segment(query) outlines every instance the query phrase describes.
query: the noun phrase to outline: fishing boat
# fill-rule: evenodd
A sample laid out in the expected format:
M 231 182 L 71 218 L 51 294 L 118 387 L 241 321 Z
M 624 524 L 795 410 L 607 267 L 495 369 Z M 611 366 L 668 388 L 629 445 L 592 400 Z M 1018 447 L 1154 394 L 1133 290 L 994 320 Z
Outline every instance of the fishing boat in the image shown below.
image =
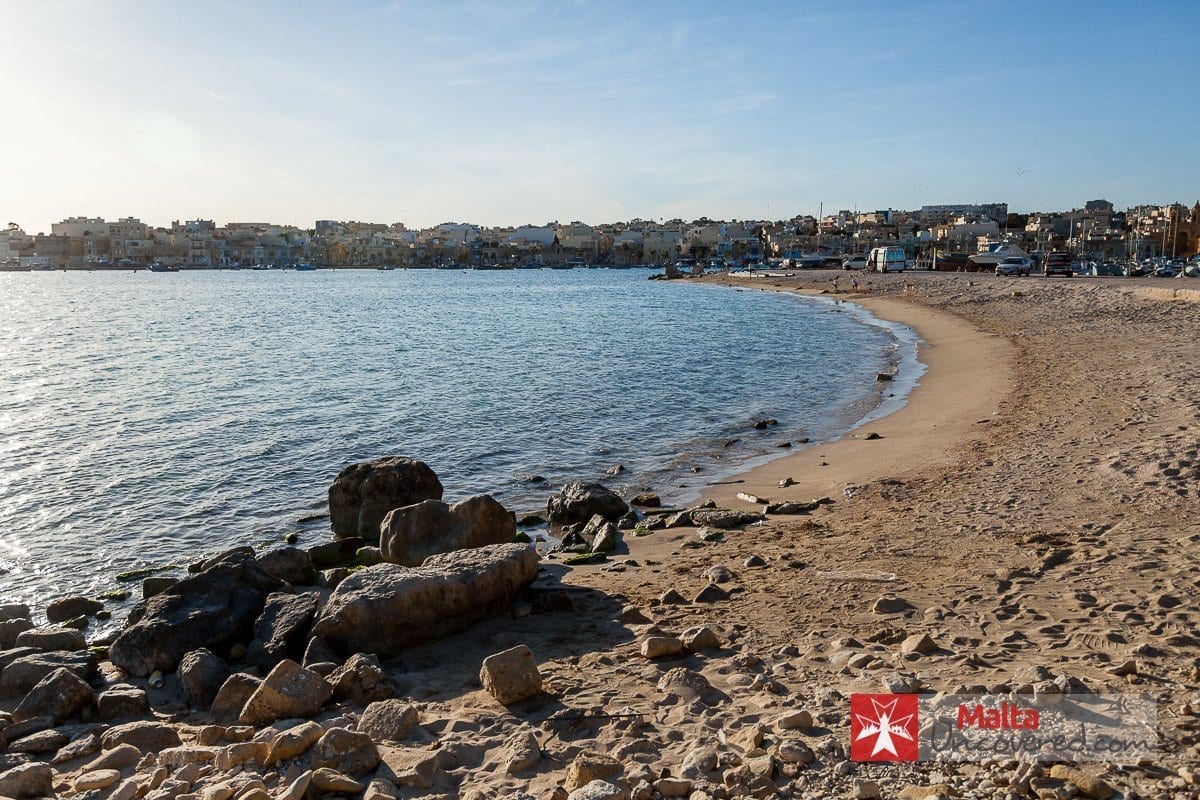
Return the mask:
M 317 269 L 316 265 L 310 262 L 300 262 L 296 264 L 295 269 L 297 271 L 314 271 Z

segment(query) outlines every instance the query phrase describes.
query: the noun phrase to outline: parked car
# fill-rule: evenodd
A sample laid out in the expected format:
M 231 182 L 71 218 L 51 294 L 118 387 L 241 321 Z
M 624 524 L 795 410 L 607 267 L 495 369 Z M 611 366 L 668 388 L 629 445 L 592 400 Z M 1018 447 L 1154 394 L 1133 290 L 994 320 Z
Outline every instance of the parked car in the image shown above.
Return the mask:
M 864 253 L 863 255 L 856 255 L 848 256 L 841 264 L 843 270 L 865 270 L 867 267 L 867 257 Z
M 1053 251 L 1045 256 L 1043 269 L 1045 277 L 1055 274 L 1060 274 L 1069 277 L 1074 277 L 1074 272 L 1071 254 L 1063 251 Z
M 1003 259 L 995 266 L 995 274 L 1000 275 L 1019 275 L 1030 276 L 1032 269 L 1032 262 L 1030 258 L 1011 256 Z

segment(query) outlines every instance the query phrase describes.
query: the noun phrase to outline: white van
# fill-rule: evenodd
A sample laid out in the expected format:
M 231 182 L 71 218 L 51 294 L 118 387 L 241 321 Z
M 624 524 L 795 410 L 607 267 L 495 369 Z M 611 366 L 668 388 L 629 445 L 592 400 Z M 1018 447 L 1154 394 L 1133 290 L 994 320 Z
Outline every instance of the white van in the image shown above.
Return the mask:
M 903 272 L 906 266 L 906 254 L 902 247 L 876 247 L 868 254 L 867 269 L 874 272 Z

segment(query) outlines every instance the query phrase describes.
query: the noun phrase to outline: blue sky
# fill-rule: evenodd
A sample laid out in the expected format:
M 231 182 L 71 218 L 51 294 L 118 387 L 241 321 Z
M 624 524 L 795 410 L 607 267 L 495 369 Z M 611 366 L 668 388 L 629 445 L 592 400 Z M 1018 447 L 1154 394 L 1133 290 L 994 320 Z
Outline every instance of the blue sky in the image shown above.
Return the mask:
M 778 218 L 841 208 L 911 208 L 930 203 L 1007 201 L 1014 210 L 1067 208 L 1103 196 L 1119 206 L 1200 198 L 1200 6 L 1199 2 L 863 2 L 857 3 L 563 2 L 241 2 L 0 0 L 0 68 L 6 111 L 0 130 L 0 218 L 39 231 L 66 215 L 137 216 L 156 225 L 184 218 L 311 224 L 317 218 L 362 219 L 423 226 L 450 220 L 508 224 L 665 217 Z

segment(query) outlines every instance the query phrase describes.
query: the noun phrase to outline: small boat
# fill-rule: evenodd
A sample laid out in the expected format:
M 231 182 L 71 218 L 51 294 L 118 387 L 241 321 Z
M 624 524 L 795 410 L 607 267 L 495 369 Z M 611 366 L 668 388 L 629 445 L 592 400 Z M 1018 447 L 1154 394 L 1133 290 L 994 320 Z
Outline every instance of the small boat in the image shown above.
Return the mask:
M 317 269 L 316 265 L 309 262 L 301 262 L 296 264 L 295 269 L 297 271 L 314 271 Z
M 987 251 L 978 253 L 969 257 L 969 269 L 973 268 L 993 271 L 1000 262 L 1009 257 L 1017 257 L 1028 258 L 1028 254 L 1018 246 L 1006 243 L 992 243 L 987 245 Z
M 171 265 L 165 265 L 160 262 L 153 262 L 149 268 L 151 272 L 161 273 L 176 272 L 180 272 L 179 267 Z

